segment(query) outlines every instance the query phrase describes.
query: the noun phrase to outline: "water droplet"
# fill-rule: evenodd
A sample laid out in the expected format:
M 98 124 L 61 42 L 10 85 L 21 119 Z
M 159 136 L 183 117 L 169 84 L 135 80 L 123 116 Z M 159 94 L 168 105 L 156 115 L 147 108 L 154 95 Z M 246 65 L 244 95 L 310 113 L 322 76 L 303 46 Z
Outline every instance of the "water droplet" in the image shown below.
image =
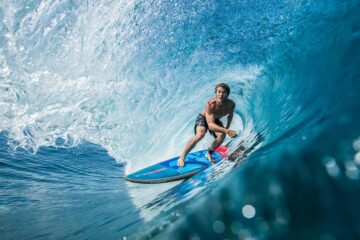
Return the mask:
M 249 219 L 253 218 L 256 214 L 256 212 L 255 208 L 251 205 L 245 205 L 242 209 L 242 213 L 244 217 Z
M 357 168 L 353 161 L 346 161 L 345 164 L 345 168 L 348 170 L 352 171 L 353 170 L 357 170 Z
M 281 188 L 278 184 L 272 183 L 269 188 L 270 193 L 273 195 L 277 196 L 281 194 L 282 193 L 282 189 Z
M 234 221 L 231 225 L 231 229 L 234 234 L 239 234 L 239 233 L 242 228 L 242 224 L 240 222 Z
M 355 162 L 360 165 L 360 151 L 356 153 L 354 157 Z
M 280 209 L 278 209 L 275 214 L 276 218 L 276 222 L 279 224 L 283 224 L 284 225 L 288 223 L 290 219 L 290 215 L 288 211 L 286 209 L 282 208 Z
M 345 164 L 346 172 L 346 176 L 351 179 L 356 180 L 359 178 L 359 171 L 354 162 L 352 161 L 346 161 Z
M 247 229 L 242 229 L 238 235 L 239 239 L 246 239 L 251 238 L 251 232 Z
M 325 156 L 323 159 L 323 163 L 328 169 L 328 167 L 332 167 L 336 165 L 335 159 L 333 157 L 329 156 Z
M 360 151 L 360 137 L 359 137 L 353 141 L 353 149 L 358 152 Z
M 219 234 L 224 232 L 225 228 L 225 226 L 223 222 L 218 220 L 219 221 L 215 221 L 213 225 L 213 229 L 215 233 L 219 233 Z
M 340 174 L 340 170 L 336 163 L 335 159 L 334 158 L 330 156 L 327 156 L 323 158 L 323 164 L 324 164 L 329 175 L 333 177 L 338 177 Z

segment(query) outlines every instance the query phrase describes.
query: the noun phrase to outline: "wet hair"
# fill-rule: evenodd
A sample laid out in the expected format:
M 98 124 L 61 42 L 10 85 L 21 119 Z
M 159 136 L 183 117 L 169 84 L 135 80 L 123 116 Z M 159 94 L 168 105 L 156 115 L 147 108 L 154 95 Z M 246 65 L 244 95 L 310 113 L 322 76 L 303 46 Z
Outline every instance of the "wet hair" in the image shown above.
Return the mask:
M 216 94 L 217 88 L 222 87 L 226 91 L 229 96 L 230 94 L 230 87 L 225 83 L 220 83 L 216 85 L 215 88 L 215 92 Z

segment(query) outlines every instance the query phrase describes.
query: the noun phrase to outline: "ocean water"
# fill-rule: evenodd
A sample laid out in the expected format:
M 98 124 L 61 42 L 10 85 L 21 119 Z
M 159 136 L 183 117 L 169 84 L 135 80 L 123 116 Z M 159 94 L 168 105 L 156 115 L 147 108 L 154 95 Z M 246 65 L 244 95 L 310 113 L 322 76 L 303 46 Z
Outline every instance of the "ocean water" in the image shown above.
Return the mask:
M 360 174 L 360 1 L 325 1 L 142 1 L 2 0 L 0 6 L 0 239 L 282 239 L 360 239 Z M 214 96 L 214 86 L 220 82 L 229 83 L 236 106 L 232 128 L 240 132 L 238 138 L 224 140 L 231 152 L 229 159 L 185 181 L 154 185 L 127 183 L 123 178 L 127 174 L 152 164 L 180 154 L 192 133 L 195 119 L 207 100 Z M 194 150 L 205 149 L 213 139 L 207 135 Z

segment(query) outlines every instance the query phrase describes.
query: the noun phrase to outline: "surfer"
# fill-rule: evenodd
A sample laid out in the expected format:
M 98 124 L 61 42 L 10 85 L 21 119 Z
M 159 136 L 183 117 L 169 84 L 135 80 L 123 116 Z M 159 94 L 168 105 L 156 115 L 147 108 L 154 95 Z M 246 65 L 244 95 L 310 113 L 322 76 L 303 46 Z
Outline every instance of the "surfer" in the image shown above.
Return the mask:
M 186 156 L 196 145 L 205 135 L 208 129 L 210 133 L 215 139 L 205 155 L 206 158 L 212 163 L 214 163 L 214 160 L 211 155 L 215 149 L 219 147 L 225 138 L 226 133 L 229 137 L 233 138 L 237 136 L 236 131 L 229 129 L 232 120 L 235 107 L 234 101 L 228 98 L 230 93 L 230 89 L 228 85 L 224 83 L 221 83 L 215 86 L 215 92 L 216 96 L 208 101 L 205 107 L 196 119 L 194 129 L 195 135 L 188 141 L 186 146 L 177 163 L 177 165 L 181 167 L 185 165 L 184 160 Z M 226 128 L 219 119 L 227 115 L 227 121 Z

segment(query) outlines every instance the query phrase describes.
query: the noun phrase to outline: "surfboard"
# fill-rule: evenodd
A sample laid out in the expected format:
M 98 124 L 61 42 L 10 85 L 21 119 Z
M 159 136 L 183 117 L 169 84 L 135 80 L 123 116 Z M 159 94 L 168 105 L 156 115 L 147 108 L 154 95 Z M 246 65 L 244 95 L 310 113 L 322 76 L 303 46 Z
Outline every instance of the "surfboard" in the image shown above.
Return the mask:
M 140 183 L 161 183 L 180 180 L 188 178 L 207 168 L 211 166 L 211 164 L 205 156 L 206 150 L 200 150 L 202 151 L 193 152 L 188 154 L 185 160 L 185 166 L 181 167 L 177 166 L 178 156 L 153 165 L 133 173 L 126 176 L 125 179 L 131 182 Z M 221 146 L 212 153 L 212 157 L 214 158 L 216 163 L 219 163 L 220 161 L 228 156 L 228 148 L 225 146 Z

